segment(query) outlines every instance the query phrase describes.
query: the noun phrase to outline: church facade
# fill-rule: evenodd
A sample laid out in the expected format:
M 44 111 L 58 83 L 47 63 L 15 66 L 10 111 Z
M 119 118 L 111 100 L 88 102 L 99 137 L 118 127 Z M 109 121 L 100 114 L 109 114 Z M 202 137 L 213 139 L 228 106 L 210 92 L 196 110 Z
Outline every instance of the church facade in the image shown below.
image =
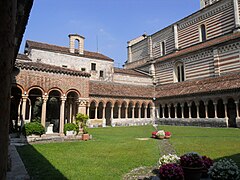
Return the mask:
M 12 78 L 12 119 L 17 123 L 21 117 L 26 123 L 37 117 L 41 118 L 41 122 L 46 128 L 50 123 L 54 125 L 54 132 L 62 133 L 64 124 L 68 122 L 74 122 L 75 114 L 79 112 L 89 114 L 89 127 L 101 126 L 144 125 L 154 121 L 160 124 L 229 127 L 240 127 L 239 111 L 240 93 L 240 33 L 239 0 L 200 0 L 201 9 L 173 24 L 151 35 L 144 34 L 128 42 L 128 59 L 123 68 L 114 68 L 114 60 L 100 53 L 85 51 L 84 46 L 85 37 L 75 34 L 69 35 L 69 47 L 63 47 L 39 42 L 27 41 L 24 55 L 19 55 L 16 62 L 16 69 Z

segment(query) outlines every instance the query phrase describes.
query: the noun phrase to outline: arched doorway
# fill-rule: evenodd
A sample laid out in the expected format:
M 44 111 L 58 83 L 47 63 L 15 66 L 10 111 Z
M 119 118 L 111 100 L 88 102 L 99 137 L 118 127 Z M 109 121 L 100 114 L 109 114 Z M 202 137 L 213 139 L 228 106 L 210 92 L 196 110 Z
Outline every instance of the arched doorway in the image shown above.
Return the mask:
M 61 94 L 60 92 L 56 90 L 52 90 L 49 94 L 48 97 L 46 112 L 46 127 L 48 126 L 47 124 L 53 124 L 53 132 L 59 132 L 60 114 L 60 106 L 61 102 L 60 100 Z
M 127 114 L 126 113 L 126 109 L 127 103 L 125 102 L 123 102 L 121 106 L 121 118 L 126 118 Z
M 205 110 L 205 106 L 203 101 L 201 100 L 199 103 L 199 117 L 201 118 L 205 118 L 206 117 Z
M 107 126 L 111 126 L 111 115 L 112 111 L 111 113 L 112 106 L 112 103 L 111 102 L 107 102 L 105 111 L 106 113 L 106 124 Z
M 128 106 L 128 118 L 133 118 L 132 114 L 133 115 L 134 108 L 133 110 L 133 103 L 131 101 Z
M 65 123 L 71 123 L 75 122 L 75 118 L 77 113 L 77 108 L 78 110 L 77 104 L 79 97 L 79 96 L 75 91 L 71 91 L 67 94 L 66 107 L 65 106 L 66 110 L 65 109 L 66 114 L 65 116 L 66 120 Z
M 29 97 L 26 108 L 26 115 L 25 120 L 33 121 L 37 121 L 37 122 L 41 123 L 41 119 L 42 105 L 42 92 L 41 90 L 37 88 L 34 88 L 29 91 Z
M 93 101 L 90 103 L 89 112 L 89 118 L 91 119 L 95 119 L 95 116 L 97 119 L 97 115 L 95 115 L 96 103 L 97 102 Z
M 197 118 L 197 108 L 195 102 L 193 101 L 191 105 L 191 117 L 193 118 Z
M 102 119 L 103 117 L 103 110 L 104 108 L 103 109 L 103 105 L 104 107 L 103 102 L 100 102 L 98 105 L 97 118 L 98 119 Z
M 236 113 L 237 115 L 236 110 L 236 105 L 234 101 L 235 100 L 231 98 L 229 99 L 228 100 L 227 108 L 228 120 L 228 126 L 231 127 L 236 127 Z
M 115 102 L 113 109 L 113 118 L 115 118 L 115 119 L 119 117 L 119 113 L 118 115 L 119 111 L 119 103 L 117 102 Z
M 208 117 L 210 118 L 214 118 L 215 116 L 214 105 L 212 100 L 209 100 L 208 103 Z

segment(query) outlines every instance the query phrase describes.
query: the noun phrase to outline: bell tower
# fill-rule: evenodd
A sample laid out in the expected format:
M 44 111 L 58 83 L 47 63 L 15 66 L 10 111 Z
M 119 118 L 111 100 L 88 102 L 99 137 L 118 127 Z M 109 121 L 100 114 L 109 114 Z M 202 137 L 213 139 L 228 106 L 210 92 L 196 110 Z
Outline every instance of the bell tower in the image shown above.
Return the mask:
M 200 0 L 200 7 L 201 9 L 206 7 L 207 6 L 208 6 L 220 0 Z

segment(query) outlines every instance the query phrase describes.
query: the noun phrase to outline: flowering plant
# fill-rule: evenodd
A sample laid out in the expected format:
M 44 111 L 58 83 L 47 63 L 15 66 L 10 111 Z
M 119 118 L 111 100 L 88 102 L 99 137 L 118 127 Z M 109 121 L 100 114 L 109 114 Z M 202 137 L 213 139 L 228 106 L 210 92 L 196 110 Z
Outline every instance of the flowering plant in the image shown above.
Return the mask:
M 210 178 L 214 180 L 236 180 L 240 178 L 239 170 L 238 167 L 235 162 L 231 159 L 222 159 L 217 162 L 214 163 L 213 166 L 210 167 L 209 172 Z
M 167 154 L 169 155 L 164 155 L 161 157 L 160 158 L 158 162 L 159 166 L 160 167 L 165 164 L 172 163 L 178 163 L 180 159 L 177 155 Z
M 159 137 L 162 137 L 160 136 L 165 137 L 165 133 L 164 130 L 159 130 L 156 135 Z
M 202 158 L 198 153 L 192 152 L 193 153 L 188 153 L 181 156 L 180 159 L 180 165 L 183 167 L 201 168 L 205 167 L 204 166 Z
M 157 138 L 157 131 L 153 131 L 155 132 L 152 132 L 152 138 Z
M 165 136 L 171 136 L 171 132 L 165 132 Z
M 175 163 L 171 163 L 169 164 L 165 164 L 161 166 L 159 172 L 160 170 L 160 177 L 161 179 L 176 180 L 183 180 L 183 176 L 184 178 L 182 167 Z

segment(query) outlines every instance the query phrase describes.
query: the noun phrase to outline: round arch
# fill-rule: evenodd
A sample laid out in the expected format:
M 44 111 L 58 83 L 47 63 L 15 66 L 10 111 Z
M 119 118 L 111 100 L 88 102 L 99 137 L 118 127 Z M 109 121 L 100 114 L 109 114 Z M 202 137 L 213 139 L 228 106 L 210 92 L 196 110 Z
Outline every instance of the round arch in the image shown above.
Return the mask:
M 81 97 L 81 94 L 78 90 L 74 89 L 70 89 L 66 91 L 68 92 L 65 93 L 67 97 L 69 93 L 74 92 L 79 96 L 77 97 Z
M 45 93 L 44 89 L 42 87 L 38 86 L 32 86 L 28 88 L 27 91 L 26 91 L 29 96 L 30 91 L 34 89 L 37 89 L 41 91 L 42 95 Z
M 59 88 L 55 87 L 50 89 L 47 91 L 48 96 L 52 91 L 58 91 L 61 95 L 62 97 L 63 93 L 63 91 Z

